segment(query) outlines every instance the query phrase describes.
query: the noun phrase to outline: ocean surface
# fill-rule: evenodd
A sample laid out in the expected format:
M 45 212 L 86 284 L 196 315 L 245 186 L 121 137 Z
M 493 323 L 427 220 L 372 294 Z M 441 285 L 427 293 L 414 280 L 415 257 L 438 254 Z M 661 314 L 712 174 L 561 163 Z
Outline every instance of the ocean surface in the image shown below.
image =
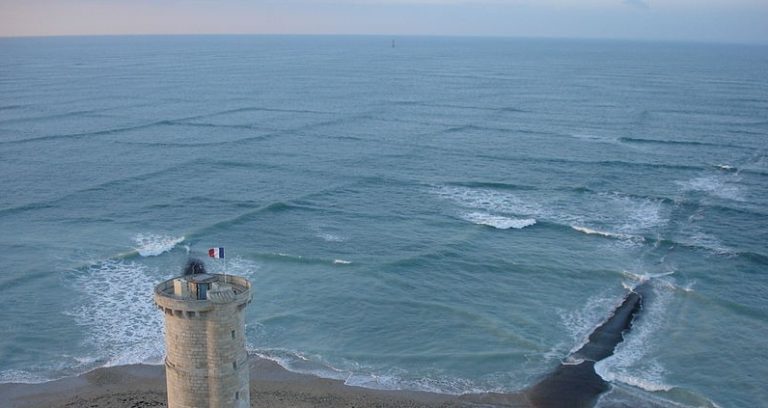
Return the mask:
M 398 37 L 394 49 L 390 37 L 142 36 L 0 39 L 0 382 L 41 382 L 105 366 L 162 361 L 162 314 L 152 305 L 152 286 L 180 272 L 189 256 L 204 258 L 210 271 L 244 275 L 255 283 L 255 299 L 247 311 L 248 348 L 293 370 L 334 378 L 365 387 L 462 393 L 487 391 L 512 392 L 530 386 L 560 364 L 621 301 L 628 289 L 649 278 L 654 292 L 615 355 L 597 364 L 597 372 L 613 385 L 597 406 L 758 407 L 768 400 L 768 47 L 754 46 L 593 41 Z M 227 262 L 205 257 L 211 246 L 226 247 Z

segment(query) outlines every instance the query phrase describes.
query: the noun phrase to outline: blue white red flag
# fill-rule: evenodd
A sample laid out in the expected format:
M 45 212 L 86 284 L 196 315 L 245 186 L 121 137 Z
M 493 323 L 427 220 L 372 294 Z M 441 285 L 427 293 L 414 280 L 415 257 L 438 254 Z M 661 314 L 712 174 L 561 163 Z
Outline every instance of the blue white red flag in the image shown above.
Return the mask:
M 208 253 L 209 257 L 216 258 L 224 258 L 224 249 L 223 247 L 220 247 L 216 248 L 209 248 Z

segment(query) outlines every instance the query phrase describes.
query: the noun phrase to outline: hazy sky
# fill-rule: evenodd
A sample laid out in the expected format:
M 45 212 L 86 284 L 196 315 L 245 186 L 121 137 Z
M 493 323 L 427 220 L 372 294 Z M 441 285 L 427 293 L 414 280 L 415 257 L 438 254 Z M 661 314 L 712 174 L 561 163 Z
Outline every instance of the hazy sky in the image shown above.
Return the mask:
M 448 35 L 620 38 L 768 43 L 768 0 L 168 0 L 0 0 L 0 36 L 118 34 L 185 34 L 218 33 Z

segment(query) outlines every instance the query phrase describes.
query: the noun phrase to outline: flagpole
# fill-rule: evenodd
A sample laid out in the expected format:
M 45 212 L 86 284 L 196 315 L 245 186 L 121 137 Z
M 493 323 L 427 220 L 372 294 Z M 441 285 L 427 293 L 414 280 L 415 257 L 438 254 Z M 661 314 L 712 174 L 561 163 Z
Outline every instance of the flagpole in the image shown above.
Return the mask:
M 225 284 L 228 283 L 227 268 L 228 259 L 227 258 L 225 249 L 224 251 L 224 246 L 219 248 L 221 258 L 225 259 L 224 260 L 224 280 Z
M 215 248 L 210 248 L 208 252 L 209 256 L 215 259 L 219 259 L 224 258 L 224 269 L 223 274 L 225 283 L 228 283 L 228 276 L 227 271 L 228 267 L 226 254 L 223 247 L 213 247 Z

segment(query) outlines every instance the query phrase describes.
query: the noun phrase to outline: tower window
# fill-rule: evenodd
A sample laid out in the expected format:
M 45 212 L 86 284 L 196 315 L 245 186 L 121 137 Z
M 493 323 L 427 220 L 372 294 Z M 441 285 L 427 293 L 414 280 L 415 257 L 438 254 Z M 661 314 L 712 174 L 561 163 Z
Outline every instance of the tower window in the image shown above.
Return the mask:
M 235 330 L 232 330 L 231 333 L 231 338 L 234 339 L 235 339 Z
M 237 362 L 235 361 L 233 361 L 232 365 L 235 370 L 237 369 Z
M 238 390 L 235 394 L 235 400 L 239 400 L 239 392 Z

